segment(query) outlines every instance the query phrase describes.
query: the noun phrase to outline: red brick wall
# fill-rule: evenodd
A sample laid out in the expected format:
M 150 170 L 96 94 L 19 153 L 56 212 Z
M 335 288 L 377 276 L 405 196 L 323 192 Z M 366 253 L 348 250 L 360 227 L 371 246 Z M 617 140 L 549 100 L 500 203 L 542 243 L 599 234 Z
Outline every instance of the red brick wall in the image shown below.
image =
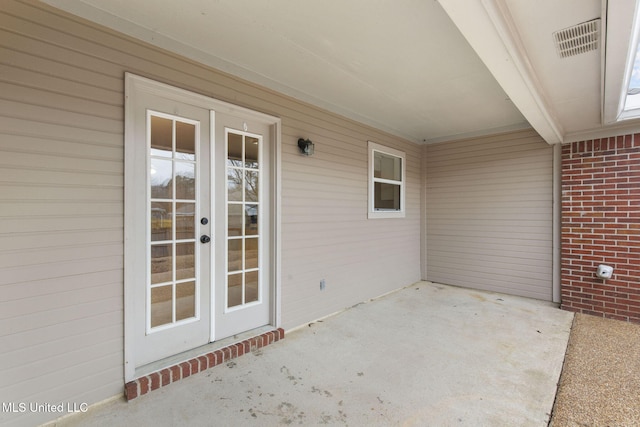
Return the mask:
M 562 309 L 640 323 L 640 134 L 636 134 L 568 144 L 562 148 Z M 605 280 L 595 276 L 598 264 L 606 264 L 614 267 L 613 278 Z

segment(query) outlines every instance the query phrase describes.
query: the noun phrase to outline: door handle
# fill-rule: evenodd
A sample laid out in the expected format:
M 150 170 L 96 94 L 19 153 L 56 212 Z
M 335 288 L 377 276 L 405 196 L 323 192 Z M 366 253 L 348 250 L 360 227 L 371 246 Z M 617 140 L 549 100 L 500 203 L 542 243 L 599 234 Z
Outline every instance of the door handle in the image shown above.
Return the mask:
M 201 243 L 206 244 L 204 243 L 209 243 L 211 239 L 210 237 L 206 235 L 202 235 L 200 238 Z

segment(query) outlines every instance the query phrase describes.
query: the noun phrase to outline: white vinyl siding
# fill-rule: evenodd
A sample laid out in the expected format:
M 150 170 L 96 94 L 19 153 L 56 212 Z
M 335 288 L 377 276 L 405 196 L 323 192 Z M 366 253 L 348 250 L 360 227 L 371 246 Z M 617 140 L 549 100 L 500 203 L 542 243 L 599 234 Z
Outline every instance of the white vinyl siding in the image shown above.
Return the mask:
M 0 379 L 0 400 L 20 402 L 96 402 L 123 392 L 123 181 L 124 75 L 126 71 L 282 118 L 281 189 L 281 315 L 283 328 L 289 329 L 420 280 L 420 147 L 376 130 L 153 47 L 33 1 L 6 0 L 0 9 L 0 252 Z M 406 153 L 406 217 L 398 221 L 367 221 L 367 140 L 373 140 Z M 0 414 L 0 425 L 37 424 L 55 418 L 57 414 Z M 316 142 L 314 157 L 301 156 L 296 143 L 301 136 Z M 320 291 L 319 280 L 326 280 L 326 290 Z
M 552 163 L 553 149 L 532 130 L 514 133 L 426 146 L 426 179 L 427 279 L 435 282 L 501 292 L 546 300 L 552 300 Z

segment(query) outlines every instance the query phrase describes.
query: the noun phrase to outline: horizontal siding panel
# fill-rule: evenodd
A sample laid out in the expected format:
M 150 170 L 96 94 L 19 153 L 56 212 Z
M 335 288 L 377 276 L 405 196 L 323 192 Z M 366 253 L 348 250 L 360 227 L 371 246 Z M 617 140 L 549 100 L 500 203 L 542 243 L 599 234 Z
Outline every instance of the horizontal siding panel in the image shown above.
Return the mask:
M 437 162 L 430 167 L 437 168 L 445 168 L 452 167 L 456 169 L 466 166 L 478 169 L 484 168 L 486 164 L 493 165 L 500 164 L 501 168 L 514 168 L 508 163 L 504 163 L 505 160 L 509 160 L 515 164 L 528 164 L 521 156 L 528 155 L 535 159 L 541 156 L 540 150 L 530 149 L 523 149 L 522 145 L 510 146 L 508 145 L 495 148 L 491 155 L 487 155 L 487 151 L 478 151 L 472 150 L 469 152 L 455 156 L 454 155 L 439 159 L 438 156 L 429 156 L 429 160 Z M 479 156 L 484 159 L 484 163 L 478 163 L 474 161 Z M 492 150 L 488 146 L 486 150 Z
M 25 298 L 25 296 L 36 298 L 43 295 L 54 296 L 59 292 L 64 292 L 80 290 L 86 287 L 91 288 L 95 286 L 111 285 L 117 287 L 116 285 L 122 280 L 122 270 L 101 270 L 79 275 L 73 275 L 65 276 L 63 281 L 59 278 L 48 278 L 40 280 L 27 282 L 22 282 L 7 284 L 0 287 L 0 301 L 10 301 Z
M 55 250 L 49 249 L 33 249 L 26 251 L 0 251 L 0 268 L 34 266 L 39 264 L 58 263 L 66 261 L 76 261 L 94 258 L 100 258 L 104 256 L 122 256 L 123 252 L 122 244 L 94 244 L 92 245 L 65 247 L 56 247 Z
M 102 145 L 93 140 L 68 141 L 64 140 L 65 134 L 60 135 L 63 139 L 53 140 L 54 135 L 50 135 L 46 138 L 42 138 L 4 133 L 0 133 L 0 149 L 4 152 L 27 153 L 37 155 L 46 155 L 63 158 L 88 159 L 98 159 L 104 161 L 110 161 L 117 162 L 121 164 L 123 160 L 123 151 L 121 146 L 107 145 Z
M 449 266 L 457 271 L 469 270 L 478 272 L 499 275 L 503 275 L 512 278 L 523 278 L 527 279 L 533 276 L 550 277 L 550 272 L 544 269 L 550 258 L 536 259 L 518 258 L 507 256 L 500 256 L 500 262 L 498 268 L 496 268 L 495 257 L 488 254 L 483 255 L 475 254 L 463 254 L 456 252 L 453 261 L 450 253 L 443 252 L 433 257 L 435 262 L 447 262 Z
M 44 94 L 48 95 L 52 93 L 56 93 L 85 100 L 98 100 L 107 105 L 123 105 L 122 97 L 123 89 L 121 85 L 120 88 L 107 89 L 99 87 L 95 81 L 90 84 L 81 83 L 76 80 L 69 80 L 69 76 L 78 74 L 77 69 L 72 73 L 59 77 L 36 70 L 47 70 L 48 63 L 42 60 L 44 68 L 35 68 L 27 69 L 20 67 L 0 64 L 0 81 L 20 87 L 24 87 L 42 90 Z M 94 74 L 90 74 L 86 77 L 97 76 Z M 37 57 L 32 57 L 32 59 L 37 59 Z M 1 31 L 0 35 L 4 35 Z
M 28 330 L 21 333 L 18 336 L 14 335 L 0 336 L 0 343 L 3 347 L 2 355 L 7 354 L 8 359 L 13 360 L 11 352 L 24 348 L 33 348 L 40 344 L 46 343 L 52 347 L 56 347 L 56 352 L 60 346 L 56 345 L 61 339 L 91 332 L 102 327 L 107 323 L 111 325 L 122 325 L 122 306 L 115 306 L 112 310 L 103 312 L 99 311 L 94 314 L 91 318 L 86 318 L 79 321 L 70 321 L 52 324 L 35 329 Z M 122 359 L 120 363 L 122 368 Z
M 536 220 L 530 220 L 524 221 L 520 218 L 516 219 L 505 219 L 498 221 L 491 219 L 476 218 L 474 219 L 465 218 L 461 220 L 456 218 L 449 218 L 438 221 L 438 224 L 441 228 L 451 230 L 463 230 L 465 231 L 480 230 L 484 232 L 498 232 L 502 230 L 509 233 L 528 232 L 534 232 L 541 229 L 546 231 L 552 225 L 552 221 Z
M 64 216 L 77 215 L 119 215 L 122 219 L 123 207 L 121 201 L 56 201 L 24 200 L 18 201 L 14 200 L 9 203 L 5 203 L 0 211 L 3 217 L 24 216 L 28 217 L 42 215 Z
M 510 161 L 508 166 L 504 166 L 500 165 L 493 170 L 488 171 L 486 162 L 482 167 L 475 167 L 470 165 L 466 165 L 456 168 L 431 168 L 432 173 L 437 174 L 438 180 L 442 181 L 446 180 L 452 183 L 460 183 L 472 178 L 481 173 L 485 179 L 490 180 L 498 181 L 507 176 L 517 180 L 522 183 L 530 182 L 549 181 L 553 178 L 539 175 L 540 169 L 535 166 L 532 160 L 520 163 L 514 163 Z M 545 156 L 538 160 L 543 161 Z M 552 168 L 547 168 L 550 172 Z M 518 172 L 514 177 L 514 172 Z
M 308 316 L 315 319 L 328 315 L 324 306 L 339 307 L 334 312 L 340 311 L 348 300 L 351 306 L 361 302 L 362 296 L 358 290 L 358 286 L 366 286 L 379 292 L 386 287 L 391 286 L 395 289 L 405 286 L 409 283 L 413 283 L 415 273 L 409 269 L 403 270 L 397 269 L 397 265 L 406 263 L 407 258 L 415 264 L 419 264 L 419 255 L 413 256 L 406 251 L 393 253 L 384 249 L 373 253 L 367 252 L 372 255 L 365 260 L 345 260 L 340 266 L 324 269 L 312 265 L 305 271 L 297 270 L 291 274 L 285 274 L 282 285 L 293 286 L 301 288 L 307 291 L 302 295 L 283 294 L 282 303 L 290 306 L 291 316 Z M 326 279 L 326 291 L 319 292 L 319 279 Z M 393 277 L 383 276 L 383 271 L 394 271 Z M 345 281 L 345 277 L 353 278 Z
M 65 186 L 76 185 L 79 181 L 88 186 L 104 186 L 107 182 L 111 181 L 111 185 L 122 188 L 123 184 L 122 174 L 112 173 L 103 173 L 65 169 L 56 169 L 52 167 L 39 168 L 30 166 L 28 167 L 8 166 L 0 164 L 0 183 L 6 184 L 12 182 L 30 184 L 36 184 L 59 185 Z M 0 215 L 4 215 L 4 209 L 1 209 Z M 87 167 L 81 164 L 77 166 Z
M 122 269 L 123 262 L 121 256 L 104 256 L 106 257 L 95 259 L 87 259 L 82 262 L 77 262 L 77 260 L 66 262 L 43 264 L 39 266 L 17 267 L 5 269 L 0 280 L 0 286 L 9 284 L 41 280 L 49 278 L 61 278 L 69 276 L 78 275 L 94 272 L 114 270 Z
M 95 369 L 95 365 L 107 366 L 106 371 L 111 371 L 109 377 L 113 388 L 111 394 L 118 393 L 122 387 L 115 387 L 118 383 L 111 378 L 116 378 L 121 369 L 118 365 L 121 361 L 122 355 L 118 352 L 111 353 L 98 358 L 94 357 L 95 351 L 90 351 L 81 355 L 82 359 L 87 362 L 71 364 L 68 368 L 57 370 L 53 369 L 47 374 L 35 379 L 18 383 L 7 388 L 8 395 L 12 396 L 13 401 L 57 402 L 61 399 L 53 400 L 47 400 L 45 393 L 31 394 L 32 390 L 38 390 L 41 383 L 44 382 L 58 385 L 52 391 L 59 396 L 65 396 L 77 389 L 78 383 L 82 383 L 84 387 L 92 388 L 93 381 L 93 377 L 100 376 L 99 371 Z M 106 384 L 105 377 L 100 385 Z M 78 356 L 70 352 L 72 356 Z M 63 403 L 67 400 L 63 398 Z
M 472 138 L 464 140 L 455 141 L 455 146 L 451 146 L 450 143 L 433 144 L 429 146 L 429 153 L 435 160 L 439 160 L 460 157 L 464 158 L 475 152 L 488 153 L 487 150 L 506 149 L 508 150 L 514 147 L 521 147 L 517 151 L 529 150 L 532 144 L 541 141 L 539 136 L 533 129 L 519 131 L 499 134 L 489 135 L 485 137 Z
M 436 247 L 449 247 L 455 252 L 466 253 L 467 251 L 475 253 L 479 251 L 490 251 L 499 254 L 507 253 L 508 254 L 524 254 L 519 256 L 539 255 L 551 256 L 548 251 L 548 246 L 546 240 L 540 240 L 514 241 L 512 245 L 508 245 L 503 239 L 481 237 L 483 238 L 475 238 L 471 236 L 464 235 L 460 236 L 454 236 L 446 234 L 440 235 L 431 234 L 429 243 Z
M 64 247 L 69 246 L 83 246 L 88 244 L 103 243 L 110 244 L 116 242 L 122 243 L 122 227 L 117 228 L 97 230 L 96 229 L 73 231 L 48 231 L 36 233 L 17 233 L 2 235 L 0 233 L 0 248 L 10 248 L 15 251 L 19 251 L 35 249 Z
M 451 273 L 449 270 L 451 268 L 455 269 L 455 274 L 461 278 L 466 280 L 475 277 L 477 281 L 487 284 L 482 288 L 476 285 L 468 287 L 474 288 L 491 290 L 494 285 L 494 281 L 501 283 L 512 283 L 514 287 L 523 287 L 517 292 L 530 295 L 533 293 L 545 294 L 550 299 L 550 287 L 545 285 L 545 281 L 551 280 L 551 273 L 546 270 L 538 270 L 532 274 L 519 268 L 509 269 L 508 265 L 504 268 L 500 265 L 493 263 L 491 267 L 486 264 L 480 265 L 471 265 L 460 262 L 454 262 L 446 267 L 438 267 L 434 268 L 432 273 L 437 276 L 445 277 L 449 277 Z M 513 291 L 508 291 L 507 294 L 513 294 Z M 467 282 L 463 286 L 467 286 Z
M 26 331 L 35 330 L 50 323 L 52 318 L 61 323 L 76 321 L 81 321 L 93 318 L 97 314 L 108 310 L 112 307 L 121 306 L 121 296 L 116 298 L 108 298 L 100 300 L 96 300 L 70 307 L 64 307 L 52 309 L 45 312 L 35 312 L 15 318 L 5 319 L 0 325 L 0 335 L 4 335 L 19 334 Z
M 53 357 L 64 356 L 68 349 L 76 348 L 81 345 L 88 348 L 99 344 L 107 338 L 116 337 L 120 336 L 122 341 L 122 337 L 123 323 L 111 323 L 104 327 L 96 328 L 90 332 L 59 337 L 58 341 L 61 346 L 51 346 L 48 342 L 38 343 L 20 348 L 0 355 L 0 365 L 2 368 L 0 371 L 0 377 L 7 378 L 9 373 L 16 368 L 23 366 L 27 367 L 40 369 L 39 376 L 46 371 L 46 364 L 41 364 L 42 355 L 45 354 L 49 357 Z M 34 378 L 30 376 L 27 378 Z
M 21 119 L 2 115 L 0 118 L 0 128 L 5 135 L 16 135 L 47 139 L 51 141 L 71 141 L 83 143 L 88 143 L 96 145 L 105 145 L 122 148 L 122 142 L 123 134 L 107 133 L 84 128 L 72 127 L 51 123 L 47 123 L 31 120 Z
M 539 202 L 523 201 L 517 200 L 509 203 L 509 205 L 504 207 L 498 212 L 493 211 L 495 219 L 500 219 L 504 215 L 505 218 L 512 218 L 517 215 L 519 217 L 526 217 L 530 215 L 532 219 L 539 218 L 539 214 L 545 214 L 552 205 L 552 201 Z M 442 199 L 437 205 L 431 204 L 429 208 L 430 212 L 439 215 L 447 213 L 449 217 L 460 218 L 468 218 L 473 216 L 469 213 L 459 208 L 469 206 L 464 200 L 452 198 L 447 200 Z M 474 203 L 474 211 L 482 211 L 490 209 L 495 205 L 491 200 L 485 200 Z
M 476 228 L 468 227 L 460 229 L 456 228 L 451 228 L 447 230 L 439 231 L 435 231 L 431 234 L 438 236 L 449 236 L 447 235 L 463 237 L 463 236 L 474 237 L 499 238 L 506 242 L 516 242 L 520 240 L 534 240 L 543 239 L 543 241 L 548 241 L 548 236 L 544 238 L 546 234 L 542 233 L 543 229 L 527 229 L 523 230 L 513 229 L 501 229 L 497 227 L 493 230 L 487 230 Z
M 105 104 L 102 99 L 98 98 L 87 99 L 54 92 L 55 91 L 44 91 L 40 88 L 31 88 L 13 83 L 8 83 L 0 81 L 0 91 L 3 95 L 3 98 L 11 101 L 22 102 L 27 104 L 50 108 L 55 108 L 60 105 L 65 105 L 67 110 L 71 112 L 80 113 L 91 111 L 93 116 L 114 120 L 122 120 L 123 113 L 122 105 Z
M 122 227 L 123 221 L 120 216 L 109 216 L 101 215 L 77 217 L 69 216 L 63 216 L 57 217 L 49 215 L 43 215 L 41 216 L 27 217 L 27 216 L 11 218 L 3 217 L 0 226 L 0 234 L 9 233 L 38 233 L 44 231 L 65 231 L 88 230 L 98 228 L 103 228 L 112 229 Z
M 483 262 L 492 261 L 498 258 L 509 264 L 525 265 L 537 265 L 543 262 L 545 267 L 547 263 L 551 260 L 551 256 L 547 252 L 540 250 L 544 248 L 542 246 L 537 252 L 534 247 L 529 246 L 526 251 L 517 251 L 515 245 L 512 247 L 506 245 L 497 249 L 483 248 L 480 255 L 477 248 L 468 248 L 452 246 L 449 251 L 440 251 L 432 256 L 434 257 L 447 258 L 453 257 L 466 260 Z
M 334 163 L 318 161 L 311 165 L 298 164 L 288 167 L 287 173 L 300 178 L 304 182 L 313 184 L 314 187 L 308 188 L 309 192 L 313 192 L 315 188 L 321 188 L 325 187 L 336 188 L 336 183 L 340 183 L 344 186 L 366 188 L 367 184 L 367 168 L 355 168 L 346 166 L 340 167 Z M 318 176 L 323 176 L 322 180 L 317 179 Z
M 77 52 L 53 45 L 48 41 L 42 41 L 20 35 L 0 28 L 0 56 L 6 59 L 6 63 L 1 81 L 14 84 L 21 87 L 42 88 L 48 92 L 61 94 L 79 99 L 93 100 L 110 105 L 123 105 L 121 95 L 123 90 L 120 66 L 98 58 L 79 64 L 66 63 L 65 58 L 77 58 Z M 14 50 L 14 46 L 21 46 L 25 51 Z
M 112 174 L 109 184 L 124 185 L 121 178 L 123 171 L 123 166 L 122 161 L 108 159 L 108 160 L 86 158 L 68 157 L 58 155 L 18 152 L 7 150 L 0 161 L 3 166 L 14 168 L 27 168 L 38 171 L 42 171 L 42 175 L 47 175 L 51 172 L 66 172 L 82 174 L 82 173 L 99 175 L 108 174 Z
M 52 185 L 40 183 L 29 185 L 23 183 L 19 184 L 0 182 L 0 190 L 3 194 L 3 199 L 10 200 L 67 200 L 71 201 L 76 200 L 123 200 L 122 186 L 109 186 L 105 185 L 101 187 L 80 185 Z
M 551 300 L 550 289 L 539 282 L 529 280 L 524 282 L 510 277 L 502 276 L 491 273 L 486 274 L 478 273 L 473 270 L 458 272 L 455 286 L 494 292 L 509 294 L 513 294 L 513 288 L 521 288 L 518 292 L 520 296 L 537 299 Z M 444 283 L 450 276 L 449 271 L 436 269 L 432 272 L 435 283 Z M 479 282 L 487 283 L 481 288 L 477 287 Z M 551 280 L 550 275 L 548 280 Z
M 426 186 L 427 248 L 426 252 L 427 278 L 432 281 L 549 300 L 552 296 L 552 185 L 552 148 L 531 130 L 513 133 L 426 146 Z
M 52 108 L 26 104 L 19 102 L 0 99 L 0 111 L 10 112 L 6 116 L 22 119 L 28 119 L 35 118 L 39 121 L 46 123 L 52 123 L 65 126 L 117 134 L 121 134 L 123 130 L 121 120 L 108 119 L 88 114 L 77 113 L 70 111 L 64 111 L 59 108 Z
M 357 242 L 366 247 L 372 245 L 368 238 L 364 240 L 355 234 L 358 230 L 356 221 L 347 224 L 341 223 L 320 223 L 314 224 L 312 235 L 308 226 L 302 222 L 298 224 L 291 224 L 283 232 L 283 237 L 289 238 L 291 242 L 289 247 L 293 249 L 310 246 L 315 247 L 320 247 L 325 246 L 335 252 L 345 252 L 344 255 L 349 257 L 354 256 L 343 249 L 342 246 L 351 242 Z M 407 225 L 405 228 L 395 228 L 391 230 L 377 230 L 373 227 L 362 231 L 368 231 L 375 232 L 375 239 L 376 245 L 381 244 L 387 238 L 397 242 L 400 246 L 408 242 L 404 239 L 415 231 L 415 223 Z M 307 236 L 306 240 L 300 236 Z
M 47 365 L 37 361 L 32 363 L 26 361 L 11 371 L 0 371 L 1 375 L 10 393 L 13 386 L 16 390 L 16 394 L 20 393 L 19 389 L 27 389 L 35 386 L 37 389 L 37 381 L 51 374 L 52 371 L 63 371 L 67 369 L 71 369 L 77 364 L 76 360 L 81 359 L 87 360 L 98 359 L 111 352 L 114 356 L 118 353 L 112 350 L 122 345 L 122 338 L 111 340 L 104 340 L 97 342 L 83 342 L 87 345 L 80 349 L 74 349 L 75 346 L 68 347 L 64 354 L 58 355 L 47 355 Z M 114 367 L 118 367 L 118 362 L 115 362 Z

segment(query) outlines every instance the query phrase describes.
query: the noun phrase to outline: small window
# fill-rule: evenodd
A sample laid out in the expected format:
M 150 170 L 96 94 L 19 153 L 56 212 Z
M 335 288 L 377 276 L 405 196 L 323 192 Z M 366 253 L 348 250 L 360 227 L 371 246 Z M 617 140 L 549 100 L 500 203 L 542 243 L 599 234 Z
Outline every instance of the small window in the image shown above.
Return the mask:
M 369 160 L 369 201 L 368 218 L 400 218 L 405 216 L 405 198 L 404 193 L 405 171 L 405 153 L 400 151 L 371 142 L 368 143 Z

